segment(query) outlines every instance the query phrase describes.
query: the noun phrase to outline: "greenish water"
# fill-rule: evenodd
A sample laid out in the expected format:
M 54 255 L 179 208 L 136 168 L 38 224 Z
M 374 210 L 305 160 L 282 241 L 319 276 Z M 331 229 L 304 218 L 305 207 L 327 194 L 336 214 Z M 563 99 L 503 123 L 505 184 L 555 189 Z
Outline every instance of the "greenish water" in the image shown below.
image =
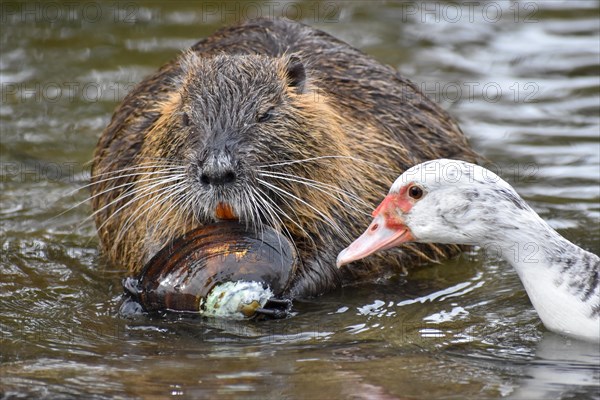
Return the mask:
M 124 270 L 105 264 L 99 252 L 87 202 L 71 210 L 88 195 L 75 190 L 89 182 L 88 164 L 98 137 L 119 101 L 131 86 L 185 48 L 217 28 L 247 16 L 268 15 L 297 17 L 346 41 L 405 74 L 458 119 L 476 149 L 563 235 L 592 252 L 600 253 L 600 127 L 599 4 L 593 1 L 571 2 L 408 3 L 314 2 L 130 2 L 0 2 L 0 74 L 2 89 L 1 128 L 0 233 L 0 393 L 6 398 L 288 398 L 475 399 L 498 398 L 600 398 L 600 352 L 596 347 L 551 334 L 543 328 L 511 266 L 476 251 L 444 264 L 425 267 L 406 276 L 344 289 L 294 305 L 298 314 L 289 320 L 247 323 L 190 319 L 122 319 L 117 314 Z

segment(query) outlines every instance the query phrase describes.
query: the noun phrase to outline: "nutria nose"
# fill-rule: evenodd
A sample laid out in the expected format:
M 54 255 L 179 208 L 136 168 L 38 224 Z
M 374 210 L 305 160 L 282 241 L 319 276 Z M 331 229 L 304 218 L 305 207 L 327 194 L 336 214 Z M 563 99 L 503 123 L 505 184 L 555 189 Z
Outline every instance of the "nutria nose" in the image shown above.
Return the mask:
M 206 185 L 219 186 L 223 186 L 231 184 L 235 182 L 236 178 L 235 170 L 229 169 L 209 169 L 211 170 L 206 170 L 201 173 L 200 180 L 202 184 Z
M 237 175 L 235 165 L 235 161 L 229 149 L 227 147 L 223 148 L 208 148 L 199 161 L 200 169 L 200 174 L 199 179 L 201 184 L 207 186 L 224 186 L 233 184 L 237 180 Z

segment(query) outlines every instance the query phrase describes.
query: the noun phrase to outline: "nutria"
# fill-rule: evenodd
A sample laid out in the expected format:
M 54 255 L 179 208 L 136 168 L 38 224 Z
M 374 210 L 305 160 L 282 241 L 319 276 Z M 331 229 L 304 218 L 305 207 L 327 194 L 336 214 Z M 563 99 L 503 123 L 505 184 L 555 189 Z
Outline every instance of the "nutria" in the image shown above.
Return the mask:
M 240 222 L 257 229 L 266 224 L 291 237 L 303 262 L 288 295 L 294 297 L 317 295 L 346 283 L 375 278 L 386 270 L 405 271 L 405 266 L 440 260 L 457 254 L 459 247 L 409 244 L 391 254 L 363 260 L 361 265 L 341 271 L 336 268 L 336 256 L 369 221 L 369 213 L 398 174 L 422 161 L 444 157 L 474 161 L 477 157 L 455 121 L 399 73 L 330 35 L 297 22 L 281 19 L 257 19 L 220 30 L 204 39 L 137 85 L 125 98 L 98 141 L 92 172 L 92 202 L 102 247 L 109 260 L 137 272 L 159 250 L 181 234 L 216 220 L 219 208 L 226 207 Z

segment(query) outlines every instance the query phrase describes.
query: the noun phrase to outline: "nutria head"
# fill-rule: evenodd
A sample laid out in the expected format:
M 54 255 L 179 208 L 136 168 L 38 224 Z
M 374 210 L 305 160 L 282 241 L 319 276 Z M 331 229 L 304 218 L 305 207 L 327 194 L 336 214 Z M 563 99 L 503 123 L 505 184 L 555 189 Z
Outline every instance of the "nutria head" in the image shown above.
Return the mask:
M 139 160 L 165 160 L 164 165 L 152 163 L 157 179 L 147 182 L 153 186 L 144 200 L 154 204 L 139 207 L 147 216 L 145 244 L 153 243 L 147 250 L 146 259 L 168 241 L 190 229 L 217 219 L 219 206 L 227 204 L 237 219 L 257 229 L 266 224 L 294 237 L 296 244 L 300 236 L 310 241 L 308 230 L 319 221 L 329 220 L 332 226 L 331 211 L 336 205 L 331 196 L 315 190 L 308 199 L 306 195 L 308 180 L 318 181 L 320 185 L 338 184 L 344 159 L 335 158 L 349 155 L 340 124 L 341 117 L 328 106 L 326 97 L 317 93 L 310 76 L 300 58 L 290 54 L 275 58 L 261 55 L 220 55 L 203 59 L 191 50 L 182 55 L 179 62 L 180 72 L 174 82 L 176 88 L 166 102 L 159 104 L 157 111 L 161 114 L 154 126 L 146 133 Z M 332 157 L 324 162 L 302 162 L 316 157 Z M 168 188 L 160 192 L 160 178 Z

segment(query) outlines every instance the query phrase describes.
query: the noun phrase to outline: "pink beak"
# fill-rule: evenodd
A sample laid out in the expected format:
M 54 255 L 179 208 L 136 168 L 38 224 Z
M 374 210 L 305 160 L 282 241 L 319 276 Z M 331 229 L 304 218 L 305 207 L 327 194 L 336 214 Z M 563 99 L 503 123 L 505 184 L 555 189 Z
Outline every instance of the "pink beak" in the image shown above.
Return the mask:
M 396 219 L 393 224 L 389 224 L 385 216 L 387 212 L 378 212 L 370 225 L 362 235 L 345 249 L 340 252 L 337 258 L 336 264 L 338 268 L 345 264 L 361 259 L 378 251 L 388 249 L 399 245 L 406 242 L 415 241 L 408 227 Z

